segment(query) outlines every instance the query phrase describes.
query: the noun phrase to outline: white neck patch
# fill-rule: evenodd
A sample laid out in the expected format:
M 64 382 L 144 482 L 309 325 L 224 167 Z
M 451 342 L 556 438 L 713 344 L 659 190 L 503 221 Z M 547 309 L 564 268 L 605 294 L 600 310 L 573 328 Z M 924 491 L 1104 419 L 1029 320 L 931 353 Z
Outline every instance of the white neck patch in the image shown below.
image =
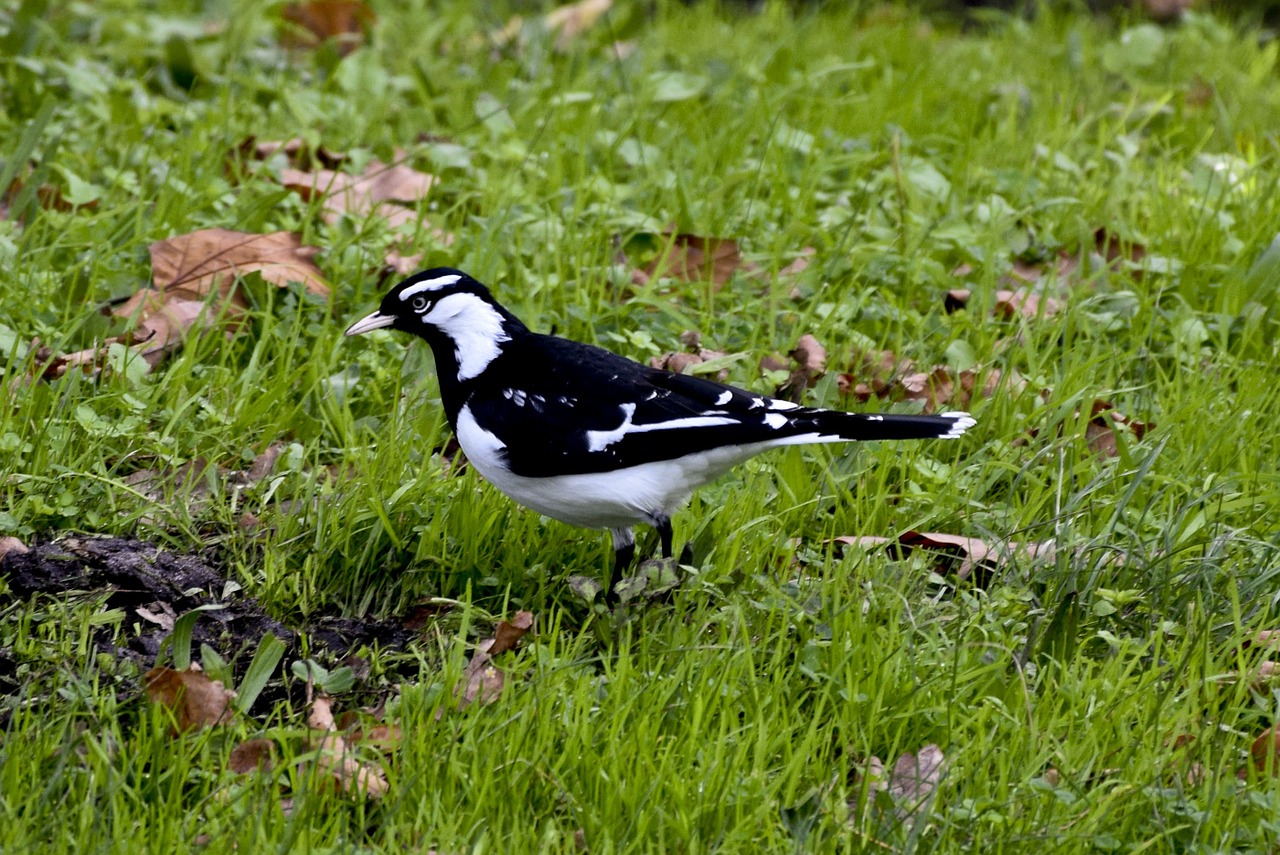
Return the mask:
M 503 318 L 490 304 L 474 294 L 460 292 L 442 297 L 422 318 L 423 322 L 435 327 L 450 338 L 454 345 L 459 380 L 471 379 L 480 374 L 500 353 L 500 345 L 510 339 L 503 326 Z

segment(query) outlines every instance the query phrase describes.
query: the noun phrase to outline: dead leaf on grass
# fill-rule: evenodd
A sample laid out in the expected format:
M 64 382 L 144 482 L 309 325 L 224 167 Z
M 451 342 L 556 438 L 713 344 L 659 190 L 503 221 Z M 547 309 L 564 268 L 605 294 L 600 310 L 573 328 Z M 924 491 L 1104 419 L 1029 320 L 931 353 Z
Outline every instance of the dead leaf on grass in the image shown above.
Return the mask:
M 500 695 L 504 684 L 504 674 L 491 664 L 493 657 L 514 647 L 533 625 L 533 613 L 526 611 L 518 611 L 511 622 L 500 621 L 492 637 L 481 642 L 465 670 L 463 680 L 455 689 L 459 709 L 463 709 L 475 701 L 484 704 L 490 703 Z M 443 714 L 439 711 L 437 719 Z
M 1061 305 L 1056 298 L 1039 295 L 1026 288 L 1018 288 L 1013 290 L 998 290 L 995 294 L 994 314 L 1005 319 L 1010 319 L 1017 316 L 1033 319 L 1051 317 L 1059 312 Z
M 317 166 L 333 169 L 348 159 L 346 153 L 336 152 L 321 145 L 313 147 L 301 137 L 294 137 L 287 140 L 258 140 L 250 135 L 239 145 L 238 151 L 242 159 L 251 160 L 265 160 L 278 153 L 284 154 L 292 166 L 299 169 L 309 169 Z
M 361 0 L 313 0 L 313 2 L 292 3 L 283 7 L 282 16 L 285 21 L 281 41 L 285 47 L 293 49 L 314 49 L 330 38 L 335 41 L 339 55 L 346 57 L 364 42 L 366 31 L 370 29 L 376 21 L 376 14 Z
M 688 349 L 684 351 L 666 353 L 650 359 L 649 364 L 655 368 L 676 373 L 690 373 L 691 367 L 727 356 L 725 352 L 703 348 L 701 342 L 701 334 L 695 330 L 687 330 L 681 334 L 680 341 Z M 722 382 L 729 377 L 728 367 L 717 371 L 714 378 Z
M 218 725 L 229 721 L 234 714 L 229 705 L 236 696 L 235 692 L 227 689 L 220 681 L 212 680 L 194 665 L 189 670 L 179 671 L 165 667 L 152 668 L 144 677 L 146 695 L 152 703 L 169 709 L 173 713 L 175 731 L 182 732 Z
M 940 782 L 946 759 L 941 749 L 936 744 L 928 744 L 915 753 L 906 753 L 899 757 L 888 777 L 887 790 L 894 800 L 899 819 L 905 820 L 914 814 L 932 798 Z
M 319 731 L 322 735 L 312 737 L 311 746 L 316 753 L 317 768 L 329 774 L 339 790 L 364 796 L 371 799 L 379 798 L 388 791 L 388 783 L 381 769 L 357 759 L 346 738 L 337 733 L 332 711 L 332 698 L 321 693 L 313 699 L 308 717 L 308 726 L 314 731 Z
M 934 532 L 922 532 L 910 530 L 896 537 L 872 536 L 841 536 L 834 538 L 834 542 L 866 549 L 883 548 L 894 558 L 907 558 L 916 548 L 938 554 L 933 569 L 940 574 L 953 573 L 962 580 L 979 570 L 994 573 L 1013 561 L 1033 561 L 1048 562 L 1054 560 L 1056 548 L 1052 541 L 987 543 L 984 539 Z
M 796 345 L 789 354 L 795 365 L 787 379 L 775 391 L 775 396 L 799 404 L 803 403 L 804 392 L 813 386 L 826 371 L 827 351 L 813 335 L 805 334 L 799 338 Z
M 29 552 L 29 548 L 19 538 L 10 536 L 0 537 L 0 562 L 9 554 L 23 554 Z
M 914 371 L 914 363 L 907 359 L 898 359 L 892 351 L 858 353 L 850 370 L 839 374 L 837 382 L 839 391 L 864 403 L 874 397 L 891 402 L 904 401 L 919 401 L 925 414 L 945 410 L 968 410 L 972 401 L 992 397 L 1002 391 L 1008 394 L 1018 394 L 1027 386 L 1026 381 L 1015 371 L 1005 372 L 1000 369 L 976 367 L 957 372 L 947 366 L 935 365 L 926 372 Z
M 661 246 L 656 256 L 643 266 L 632 271 L 632 282 L 642 286 L 661 278 L 670 278 L 686 282 L 700 282 L 710 280 L 719 288 L 724 286 L 738 270 L 755 272 L 756 266 L 743 260 L 736 240 L 729 238 L 706 237 L 685 233 L 677 233 L 674 228 L 668 228 L 656 237 Z
M 1108 401 L 1097 399 L 1092 403 L 1090 420 L 1086 425 L 1085 439 L 1088 446 L 1094 453 L 1104 457 L 1114 457 L 1119 455 L 1117 430 L 1126 431 L 1140 441 L 1149 431 L 1155 427 L 1155 423 L 1132 420 L 1122 413 L 1114 409 L 1114 405 Z
M 75 367 L 95 375 L 107 364 L 111 345 L 123 345 L 145 361 L 148 372 L 179 347 L 189 332 L 211 327 L 218 318 L 232 323 L 247 310 L 247 302 L 236 286 L 236 278 L 256 272 L 266 281 L 281 287 L 300 282 L 311 293 L 328 297 L 328 287 L 313 259 L 318 249 L 304 245 L 294 233 L 249 234 L 217 228 L 198 231 L 153 243 L 150 248 L 154 285 L 141 289 L 112 311 L 115 316 L 135 320 L 135 328 L 121 335 L 107 338 L 98 347 L 36 361 L 36 375 L 45 379 L 60 377 Z
M 275 765 L 276 753 L 276 745 L 274 741 L 264 738 L 253 738 L 237 744 L 232 750 L 228 759 L 227 769 L 236 774 L 247 774 L 257 772 L 270 772 Z
M 544 16 L 543 21 L 548 30 L 556 33 L 555 50 L 562 52 L 567 51 L 578 37 L 595 25 L 602 15 L 611 8 L 613 0 L 578 0 L 552 10 Z
M 306 200 L 320 199 L 326 211 L 325 221 L 333 224 L 341 214 L 362 216 L 376 211 L 385 218 L 412 217 L 415 213 L 398 205 L 381 207 L 383 203 L 395 202 L 414 204 L 428 196 L 432 187 L 438 182 L 435 176 L 421 172 L 403 164 L 388 164 L 373 159 L 358 176 L 328 169 L 309 171 L 291 168 L 282 171 L 281 180 L 284 186 L 297 192 Z
M 1251 746 L 1250 751 L 1254 769 L 1263 773 L 1268 773 L 1274 776 L 1280 776 L 1280 725 L 1272 725 L 1256 738 Z

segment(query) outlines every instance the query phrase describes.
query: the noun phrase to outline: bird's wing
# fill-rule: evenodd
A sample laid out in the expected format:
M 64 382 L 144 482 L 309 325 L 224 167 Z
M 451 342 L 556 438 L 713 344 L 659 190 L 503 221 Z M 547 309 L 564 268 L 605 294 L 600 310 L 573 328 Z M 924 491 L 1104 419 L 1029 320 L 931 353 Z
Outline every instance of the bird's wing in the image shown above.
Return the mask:
M 502 441 L 506 463 L 515 473 L 532 477 L 563 474 L 608 471 L 658 460 L 666 460 L 718 447 L 777 440 L 815 430 L 810 420 L 795 418 L 813 411 L 698 377 L 653 369 L 596 347 L 558 338 L 542 337 L 538 347 L 505 354 L 489 376 L 503 379 L 476 386 L 466 402 L 478 425 Z

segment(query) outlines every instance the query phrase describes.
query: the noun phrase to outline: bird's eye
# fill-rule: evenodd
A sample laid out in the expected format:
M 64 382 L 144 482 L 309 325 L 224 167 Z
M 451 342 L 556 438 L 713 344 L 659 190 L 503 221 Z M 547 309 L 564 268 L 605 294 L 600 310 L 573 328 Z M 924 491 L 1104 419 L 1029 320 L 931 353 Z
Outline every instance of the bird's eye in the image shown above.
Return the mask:
M 415 311 L 421 311 L 426 308 L 428 301 L 426 297 L 422 296 L 417 296 L 412 301 L 411 305 Z

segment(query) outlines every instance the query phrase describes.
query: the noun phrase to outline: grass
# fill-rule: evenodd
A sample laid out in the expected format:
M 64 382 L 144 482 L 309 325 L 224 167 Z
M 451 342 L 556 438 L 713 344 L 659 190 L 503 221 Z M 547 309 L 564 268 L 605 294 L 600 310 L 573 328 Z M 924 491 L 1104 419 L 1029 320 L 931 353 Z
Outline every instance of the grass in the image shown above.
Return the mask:
M 303 713 L 285 702 L 236 725 L 174 739 L 163 711 L 145 705 L 136 669 L 93 651 L 94 631 L 129 635 L 136 620 L 89 592 L 11 602 L 0 611 L 0 648 L 21 690 L 1 700 L 0 813 L 5 851 L 400 851 L 575 851 L 575 831 L 591 851 L 1271 850 L 1280 786 L 1249 763 L 1250 743 L 1276 720 L 1276 689 L 1248 678 L 1261 654 L 1245 642 L 1277 622 L 1276 327 L 1277 42 L 1200 13 L 1171 28 L 1048 13 L 1033 23 L 1000 18 L 961 32 L 894 9 L 758 12 L 621 3 L 562 53 L 532 15 L 516 43 L 494 46 L 507 8 L 384 4 L 367 46 L 341 60 L 332 49 L 288 52 L 259 4 L 23 4 L 4 11 L 0 133 L 5 169 L 86 204 L 61 212 L 19 195 L 0 224 L 0 341 L 11 402 L 0 411 L 0 532 L 30 540 L 74 531 L 141 536 L 185 552 L 211 547 L 243 589 L 285 622 L 336 614 L 397 614 L 431 596 L 458 601 L 413 650 L 361 650 L 373 673 L 344 704 L 386 694 L 406 737 L 386 763 L 390 792 L 375 803 L 333 792 L 295 763 Z M 341 329 L 377 301 L 382 253 L 395 236 L 377 219 L 324 222 L 318 210 L 269 178 L 228 172 L 229 154 L 244 140 L 298 136 L 365 159 L 408 147 L 410 164 L 441 177 L 421 217 L 458 238 L 446 248 L 425 229 L 408 233 L 426 261 L 467 268 L 530 324 L 648 360 L 697 328 L 706 346 L 737 355 L 730 381 L 769 392 L 757 361 L 812 333 L 827 347 L 831 374 L 810 391 L 810 403 L 851 408 L 833 381 L 861 349 L 889 349 L 920 364 L 1018 371 L 1028 385 L 971 404 L 979 426 L 960 442 L 791 451 L 757 459 L 700 493 L 676 521 L 677 539 L 694 541 L 697 572 L 670 602 L 617 617 L 588 608 L 569 591 L 570 574 L 605 574 L 608 539 L 524 512 L 436 453 L 447 437 L 427 352 L 392 335 L 343 340 Z M 328 302 L 248 282 L 253 321 L 232 336 L 199 335 L 157 372 L 12 385 L 32 369 L 32 337 L 57 351 L 76 351 L 112 330 L 96 308 L 147 283 L 149 242 L 211 226 L 302 234 L 334 288 Z M 1059 545 L 1053 563 L 1008 562 L 984 587 L 939 579 L 925 558 L 832 549 L 830 537 L 914 529 Z M 1094 269 L 1053 317 L 997 319 L 989 311 L 1010 265 L 1081 253 L 1099 227 L 1147 250 L 1138 271 Z M 691 233 L 734 237 L 766 277 L 632 287 L 615 244 L 671 224 Z M 275 440 L 289 445 L 271 480 L 196 502 L 176 486 L 159 502 L 125 486 L 129 474 L 204 458 L 236 470 Z M 537 632 L 502 660 L 508 688 L 494 705 L 452 709 L 470 645 L 518 607 L 537 614 Z M 854 774 L 873 754 L 887 764 L 935 742 L 948 758 L 940 785 L 913 821 Z M 1083 440 L 1090 402 L 1101 397 L 1156 429 L 1102 459 Z M 286 755 L 274 775 L 235 777 L 222 770 L 231 747 L 255 732 L 277 736 Z M 969 308 L 947 315 L 942 300 L 966 263 Z M 807 246 L 817 253 L 794 287 L 772 278 Z M 255 533 L 235 524 L 246 510 L 265 520 Z M 605 49 L 616 38 L 635 46 L 624 59 Z

